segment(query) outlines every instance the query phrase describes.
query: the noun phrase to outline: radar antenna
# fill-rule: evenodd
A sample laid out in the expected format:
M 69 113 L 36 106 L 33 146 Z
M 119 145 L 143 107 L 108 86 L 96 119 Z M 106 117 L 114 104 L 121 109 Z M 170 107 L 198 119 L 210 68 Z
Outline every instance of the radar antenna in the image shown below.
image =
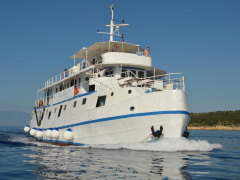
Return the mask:
M 114 18 L 114 5 L 111 5 L 110 8 L 112 13 L 112 17 L 110 23 L 110 25 L 106 25 L 106 27 L 110 27 L 110 33 L 106 32 L 99 32 L 99 30 L 97 30 L 97 33 L 108 34 L 110 35 L 110 41 L 113 41 L 113 35 L 119 36 L 123 38 L 123 34 L 119 34 L 119 30 L 120 26 L 127 26 L 130 24 L 114 24 L 114 21 L 117 21 L 121 23 L 124 23 L 124 20 L 120 21 L 116 20 L 114 20 L 113 16 Z M 114 29 L 115 26 L 115 31 Z

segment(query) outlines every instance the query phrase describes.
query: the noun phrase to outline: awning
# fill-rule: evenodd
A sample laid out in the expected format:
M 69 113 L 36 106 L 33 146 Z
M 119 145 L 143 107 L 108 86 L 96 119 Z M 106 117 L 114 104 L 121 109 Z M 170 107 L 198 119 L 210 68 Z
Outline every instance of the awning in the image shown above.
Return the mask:
M 118 48 L 121 52 L 130 53 L 135 53 L 138 51 L 145 51 L 139 45 L 135 45 L 124 42 L 110 41 L 106 42 L 99 42 L 95 43 L 90 46 L 86 48 L 85 47 L 80 50 L 69 58 L 82 59 L 93 58 L 99 56 L 103 53 L 111 51 L 111 50 L 115 44 L 116 44 Z

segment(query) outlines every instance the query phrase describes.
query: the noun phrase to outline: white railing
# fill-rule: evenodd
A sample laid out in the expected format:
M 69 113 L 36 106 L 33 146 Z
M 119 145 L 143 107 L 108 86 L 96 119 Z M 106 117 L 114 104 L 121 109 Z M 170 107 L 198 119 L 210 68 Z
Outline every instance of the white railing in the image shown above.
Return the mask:
M 116 78 L 119 77 L 119 74 L 110 74 L 110 75 L 105 76 L 110 78 L 109 79 L 102 81 L 96 81 L 99 83 L 104 84 L 107 88 L 112 89 L 118 88 L 119 86 L 122 87 L 140 87 L 146 90 L 146 91 L 152 88 L 163 89 L 161 90 L 168 89 L 177 90 L 181 90 L 185 91 L 185 84 L 184 77 L 182 73 L 172 73 L 154 76 L 144 78 L 140 78 L 135 74 L 131 71 L 121 72 L 121 78 Z M 94 79 L 98 79 L 98 75 L 94 76 L 93 75 Z M 157 87 L 161 85 L 163 87 Z M 160 81 L 162 83 L 157 83 Z
M 49 79 L 45 82 L 45 87 L 48 87 L 60 81 L 61 81 L 66 78 L 71 76 L 75 75 L 75 73 L 71 73 L 68 69 L 66 73 L 63 70 L 63 73 L 57 75 Z M 82 61 L 76 65 L 81 69 L 79 70 L 81 70 L 86 68 L 90 66 L 89 62 L 85 60 Z
M 92 80 L 94 80 L 97 84 L 107 86 L 105 87 L 111 90 L 111 89 L 127 87 L 134 87 L 140 92 L 148 92 L 154 89 L 157 91 L 170 89 L 168 90 L 181 90 L 185 91 L 185 82 L 184 77 L 182 73 L 172 73 L 154 76 L 143 78 L 139 78 L 137 75 L 130 71 L 126 71 L 121 73 L 121 78 L 119 78 L 119 74 L 111 74 L 104 77 L 110 77 L 103 81 L 99 79 L 98 80 L 98 76 L 92 76 Z M 40 98 L 35 101 L 35 107 L 40 107 L 40 102 L 42 99 L 42 106 L 46 106 L 51 105 L 54 101 L 54 94 L 53 94 L 46 97 Z M 90 82 L 86 81 L 75 85 L 77 86 L 79 91 L 77 95 L 78 95 L 89 92 L 89 83 Z M 74 89 L 73 91 L 73 97 L 74 95 Z M 142 88 L 141 90 L 138 88 Z M 167 87 L 169 86 L 170 88 Z
M 84 81 L 86 82 L 79 83 L 73 86 L 69 87 L 70 88 L 73 87 L 72 94 L 74 96 L 75 96 L 89 92 L 88 89 L 89 91 L 89 83 L 88 81 Z M 56 100 L 54 100 L 54 94 L 50 95 L 46 97 L 44 97 L 38 98 L 36 101 L 35 99 L 35 103 L 34 107 L 43 107 L 54 104 Z M 74 87 L 77 86 L 78 88 L 78 93 L 76 94 L 74 94 Z M 42 100 L 42 105 L 40 105 L 40 103 Z M 67 89 L 69 88 L 66 88 L 65 87 L 65 91 Z M 58 93 L 61 92 L 60 90 Z M 62 90 L 63 91 L 64 91 L 64 89 Z

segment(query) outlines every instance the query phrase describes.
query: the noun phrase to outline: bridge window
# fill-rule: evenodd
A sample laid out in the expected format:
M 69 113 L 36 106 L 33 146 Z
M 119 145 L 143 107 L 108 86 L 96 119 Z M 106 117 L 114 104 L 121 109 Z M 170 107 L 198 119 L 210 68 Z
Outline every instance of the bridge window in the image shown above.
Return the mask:
M 134 70 L 130 70 L 129 73 L 130 78 L 131 77 L 135 77 L 136 75 L 136 71 Z
M 127 73 L 127 69 L 122 69 L 121 77 L 127 77 L 128 76 Z
M 140 78 L 144 78 L 144 72 L 142 71 L 138 71 L 138 77 Z

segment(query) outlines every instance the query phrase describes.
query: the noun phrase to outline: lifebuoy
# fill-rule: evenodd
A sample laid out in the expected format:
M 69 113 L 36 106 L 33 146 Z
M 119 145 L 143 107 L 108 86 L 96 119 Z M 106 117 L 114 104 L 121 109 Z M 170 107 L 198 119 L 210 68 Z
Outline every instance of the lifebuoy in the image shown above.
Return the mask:
M 41 107 L 43 105 L 43 101 L 41 99 L 40 104 Z

